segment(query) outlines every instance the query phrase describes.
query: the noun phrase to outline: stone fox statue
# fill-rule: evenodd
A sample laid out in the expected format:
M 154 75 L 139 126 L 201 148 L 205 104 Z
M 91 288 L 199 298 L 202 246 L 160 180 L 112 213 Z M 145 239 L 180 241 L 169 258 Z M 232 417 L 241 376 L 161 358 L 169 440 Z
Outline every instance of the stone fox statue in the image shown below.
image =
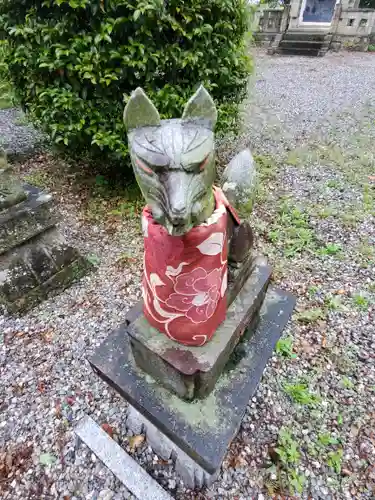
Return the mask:
M 214 143 L 214 129 L 217 118 L 216 107 L 208 92 L 201 86 L 186 105 L 181 119 L 161 120 L 156 108 L 140 88 L 134 91 L 124 110 L 124 120 L 128 135 L 131 159 L 136 178 L 147 204 L 143 212 L 142 224 L 145 241 L 144 277 L 143 282 L 144 313 L 150 324 L 174 340 L 189 345 L 201 345 L 211 338 L 220 323 L 224 320 L 227 307 L 228 258 L 238 266 L 248 258 L 252 244 L 252 233 L 248 222 L 241 222 L 234 208 L 250 210 L 255 189 L 255 168 L 250 151 L 246 150 L 232 160 L 223 174 L 223 190 L 213 186 L 216 177 Z

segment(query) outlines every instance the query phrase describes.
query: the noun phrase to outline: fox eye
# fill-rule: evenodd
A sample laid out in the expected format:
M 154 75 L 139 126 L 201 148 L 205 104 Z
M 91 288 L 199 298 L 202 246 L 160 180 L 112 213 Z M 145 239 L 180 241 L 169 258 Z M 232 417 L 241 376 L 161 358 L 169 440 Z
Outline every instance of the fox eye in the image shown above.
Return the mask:
M 209 160 L 210 159 L 210 155 L 208 155 L 199 166 L 200 171 L 203 171 Z
M 146 163 L 138 158 L 137 157 L 136 162 L 137 166 L 143 171 L 149 175 L 152 175 L 154 172 Z
M 198 163 L 196 163 L 190 164 L 188 168 L 186 168 L 187 171 L 194 172 L 202 172 L 206 166 L 209 161 L 210 157 L 210 155 L 206 155 L 208 156 L 202 161 Z

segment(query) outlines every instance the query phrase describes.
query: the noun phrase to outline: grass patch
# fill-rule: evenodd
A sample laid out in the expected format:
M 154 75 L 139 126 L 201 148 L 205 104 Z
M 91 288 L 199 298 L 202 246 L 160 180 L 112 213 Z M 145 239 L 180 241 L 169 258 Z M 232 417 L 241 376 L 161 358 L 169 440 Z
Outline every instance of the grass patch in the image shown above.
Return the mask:
M 316 322 L 316 321 L 325 319 L 326 315 L 325 311 L 321 308 L 319 307 L 317 308 L 313 308 L 302 311 L 296 314 L 296 319 L 301 322 L 307 324 Z
M 320 144 L 316 147 L 317 153 L 317 157 L 320 162 L 323 163 L 333 164 L 340 167 L 344 166 L 346 161 L 345 156 L 342 150 L 339 146 L 330 144 Z
M 362 310 L 366 310 L 369 308 L 370 302 L 368 298 L 364 295 L 360 293 L 353 296 L 353 303 L 355 307 Z
M 276 178 L 277 172 L 278 167 L 276 162 L 271 156 L 263 155 L 255 155 L 254 158 L 256 164 L 256 168 L 258 177 L 256 197 L 256 202 L 260 204 L 264 203 L 268 199 L 269 191 L 268 186 L 268 182 Z
M 48 172 L 35 170 L 37 171 L 35 171 L 30 173 L 31 174 L 26 175 L 24 179 L 26 183 L 30 184 L 36 187 L 43 189 L 47 188 L 49 185 L 49 177 Z
M 268 239 L 279 248 L 281 248 L 285 257 L 290 258 L 306 250 L 314 251 L 316 247 L 316 237 L 314 232 L 309 223 L 308 214 L 293 204 L 290 197 L 282 201 L 279 207 L 277 216 L 268 233 Z
M 81 161 L 74 162 L 64 160 L 61 156 L 57 157 L 47 153 L 39 159 L 30 163 L 31 169 L 24 177 L 24 181 L 43 189 L 48 189 L 60 195 L 73 197 L 82 208 L 84 218 L 90 222 L 100 223 L 108 220 L 114 223 L 120 218 L 139 217 L 144 205 L 140 190 L 135 182 L 125 184 L 120 174 L 116 177 L 109 172 L 98 173 L 98 166 Z
M 335 179 L 332 179 L 328 181 L 326 185 L 328 188 L 335 189 L 341 189 L 342 185 L 341 185 L 340 181 L 339 181 Z
M 130 185 L 124 188 L 115 189 L 109 186 L 104 186 L 100 184 L 93 187 L 92 191 L 85 204 L 85 213 L 88 220 L 95 222 L 99 222 L 108 217 L 132 218 L 140 216 L 144 205 L 144 201 L 141 196 L 137 185 Z
M 374 213 L 374 199 L 375 195 L 373 187 L 368 182 L 368 176 L 374 175 L 375 161 L 375 156 L 373 148 L 372 140 L 367 131 L 367 127 L 372 126 L 372 117 L 370 116 L 359 131 L 348 138 L 347 143 L 351 147 L 343 147 L 339 145 L 330 143 L 326 143 L 320 138 L 313 141 L 301 148 L 297 148 L 289 152 L 285 161 L 287 164 L 302 167 L 314 164 L 324 168 L 332 168 L 342 174 L 342 180 L 333 179 L 327 180 L 326 187 L 344 191 L 346 182 L 355 184 L 363 189 L 363 203 L 361 203 L 366 211 L 370 213 Z
M 91 264 L 96 267 L 100 265 L 101 260 L 99 256 L 94 253 L 89 253 L 91 254 L 87 255 L 87 259 L 89 262 Z
M 345 351 L 341 351 L 334 348 L 330 354 L 332 360 L 336 367 L 336 369 L 341 375 L 346 376 L 354 376 L 356 372 L 357 368 L 357 358 L 354 352 L 353 353 L 348 345 Z
M 21 116 L 17 118 L 14 122 L 14 125 L 19 126 L 27 126 L 29 123 L 27 116 L 24 114 L 21 115 Z
M 302 157 L 305 152 L 304 150 L 300 149 L 297 149 L 290 151 L 286 159 L 286 163 L 289 165 L 294 166 L 299 166 L 302 162 Z
M 273 497 L 280 495 L 301 495 L 305 482 L 305 476 L 299 471 L 299 467 L 301 459 L 301 454 L 298 442 L 293 435 L 291 430 L 286 428 L 282 428 L 279 433 L 276 447 L 270 449 L 270 456 L 274 464 L 268 470 L 271 477 L 265 482 L 269 495 Z M 276 479 L 271 478 L 276 477 Z
M 276 345 L 276 353 L 282 357 L 287 358 L 296 358 L 296 354 L 293 351 L 293 340 L 291 337 L 287 337 L 283 339 L 279 339 L 279 340 Z
M 340 216 L 339 216 L 343 225 L 348 228 L 352 228 L 363 221 L 364 220 L 364 216 L 362 208 L 360 207 L 354 208 L 354 207 L 350 209 L 346 209 L 345 212 L 341 213 Z
M 286 160 L 286 164 L 293 166 L 300 167 L 304 166 L 305 164 L 317 161 L 318 157 L 318 154 L 313 145 L 311 146 L 306 146 L 292 150 L 288 154 Z
M 323 433 L 318 435 L 318 443 L 322 446 L 326 447 L 332 445 L 336 445 L 340 442 L 338 440 L 329 433 Z
M 296 403 L 301 405 L 310 406 L 314 406 L 320 402 L 320 397 L 317 395 L 311 392 L 306 382 L 298 382 L 293 384 L 284 384 L 283 388 L 287 395 Z
M 366 212 L 374 216 L 375 216 L 375 188 L 368 183 L 363 184 L 363 207 Z
M 314 297 L 317 293 L 319 291 L 319 287 L 318 287 L 314 285 L 313 285 L 308 288 L 307 292 L 310 297 Z
M 270 180 L 275 178 L 277 174 L 277 164 L 274 159 L 270 156 L 264 155 L 254 155 L 254 159 L 256 163 L 257 172 L 261 180 Z
M 343 376 L 341 382 L 342 387 L 344 387 L 346 389 L 353 389 L 355 385 L 354 384 L 351 379 L 346 376 Z
M 319 255 L 326 255 L 330 256 L 335 255 L 341 252 L 341 246 L 338 244 L 333 243 L 329 243 L 324 247 L 319 249 L 318 252 Z
M 356 249 L 359 254 L 364 258 L 369 259 L 373 259 L 375 255 L 375 251 L 373 246 L 369 243 L 366 241 L 362 241 L 357 247 Z
M 326 219 L 330 217 L 337 217 L 338 213 L 338 212 L 337 208 L 330 206 L 325 206 L 327 207 L 322 207 L 319 211 L 319 208 L 316 215 L 320 218 L 323 219 Z
M 340 449 L 332 451 L 328 453 L 327 465 L 333 469 L 336 474 L 340 474 L 342 466 L 343 451 L 340 447 Z
M 326 307 L 330 310 L 342 310 L 344 307 L 342 301 L 342 297 L 339 295 L 334 295 L 336 296 L 328 297 L 325 299 L 325 303 Z
M 337 310 L 341 310 L 343 309 L 342 298 L 340 295 L 332 295 L 334 296 L 326 297 L 324 301 L 324 302 L 327 309 L 333 311 Z
M 309 444 L 308 449 L 309 455 L 317 459 L 322 462 L 325 461 L 330 468 L 337 474 L 340 474 L 341 470 L 341 465 L 343 453 L 342 446 L 342 441 L 340 438 L 336 438 L 335 436 L 328 432 L 323 432 L 318 434 L 318 437 L 316 442 Z M 338 417 L 337 421 L 339 426 L 339 419 Z

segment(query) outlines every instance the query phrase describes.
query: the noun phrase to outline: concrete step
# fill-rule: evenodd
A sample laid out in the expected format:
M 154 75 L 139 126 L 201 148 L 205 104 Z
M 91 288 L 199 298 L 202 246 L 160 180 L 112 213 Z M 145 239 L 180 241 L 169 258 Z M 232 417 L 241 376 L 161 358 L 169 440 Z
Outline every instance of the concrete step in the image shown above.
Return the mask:
M 286 40 L 282 39 L 279 45 L 279 48 L 284 49 L 304 49 L 319 50 L 323 47 L 324 43 L 324 42 L 319 41 L 301 40 Z
M 330 36 L 326 33 L 312 33 L 304 32 L 296 31 L 298 32 L 287 31 L 283 36 L 283 40 L 298 40 L 309 41 L 324 42 L 326 38 L 326 37 Z
M 319 32 L 309 32 L 309 33 L 298 31 L 288 31 L 283 36 L 279 44 L 277 52 L 281 54 L 291 54 L 311 56 L 323 56 L 328 50 L 332 36 L 330 34 Z
M 292 47 L 284 48 L 286 47 L 281 47 L 277 50 L 279 54 L 290 55 L 299 55 L 312 56 L 316 56 L 320 55 L 320 49 L 312 49 L 300 48 Z

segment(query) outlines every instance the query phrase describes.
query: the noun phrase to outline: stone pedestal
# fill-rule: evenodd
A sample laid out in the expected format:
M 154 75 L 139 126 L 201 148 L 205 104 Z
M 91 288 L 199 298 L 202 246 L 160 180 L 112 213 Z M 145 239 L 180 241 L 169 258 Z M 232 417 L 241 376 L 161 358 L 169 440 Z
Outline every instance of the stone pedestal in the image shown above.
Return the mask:
M 260 311 L 258 326 L 252 331 L 247 331 L 232 352 L 213 389 L 207 397 L 190 401 L 183 400 L 152 377 L 135 362 L 129 339 L 128 322 L 112 333 L 89 360 L 95 372 L 119 392 L 131 405 L 127 425 L 135 433 L 145 432 L 149 443 L 160 456 L 174 459 L 176 471 L 183 479 L 186 486 L 193 488 L 210 484 L 217 476 L 223 459 L 230 443 L 238 431 L 249 401 L 254 394 L 262 376 L 266 364 L 294 308 L 295 300 L 292 295 L 281 290 L 269 287 Z M 139 310 L 132 312 L 132 322 L 140 314 Z
M 95 372 L 119 392 L 130 404 L 127 420 L 128 429 L 135 434 L 145 433 L 148 443 L 161 458 L 174 460 L 176 473 L 181 477 L 188 488 L 200 488 L 213 482 L 219 473 L 221 464 L 231 441 L 238 431 L 249 401 L 254 394 L 276 343 L 294 308 L 295 300 L 291 294 L 269 286 L 271 270 L 263 257 L 249 258 L 248 262 L 232 270 L 232 282 L 227 291 L 228 307 L 226 319 L 217 330 L 210 342 L 200 347 L 187 347 L 172 341 L 149 325 L 142 311 L 142 302 L 130 310 L 124 325 L 110 335 L 89 360 Z
M 134 322 L 130 323 L 127 329 L 135 361 L 139 367 L 167 388 L 182 398 L 188 400 L 207 397 L 213 389 L 239 340 L 243 334 L 245 329 L 255 324 L 258 317 L 259 310 L 263 302 L 271 275 L 271 267 L 255 261 L 250 276 L 228 309 L 226 319 L 220 326 L 211 341 L 200 347 L 190 347 L 179 344 L 162 335 L 154 328 L 150 326 L 142 313 Z
M 64 289 L 77 279 L 81 277 L 90 269 L 91 265 L 81 256 L 77 250 L 68 245 L 55 227 L 57 219 L 52 210 L 52 197 L 38 189 L 29 185 L 21 186 L 9 170 L 0 170 L 0 312 L 6 311 L 10 313 L 23 312 L 29 309 L 54 292 Z

